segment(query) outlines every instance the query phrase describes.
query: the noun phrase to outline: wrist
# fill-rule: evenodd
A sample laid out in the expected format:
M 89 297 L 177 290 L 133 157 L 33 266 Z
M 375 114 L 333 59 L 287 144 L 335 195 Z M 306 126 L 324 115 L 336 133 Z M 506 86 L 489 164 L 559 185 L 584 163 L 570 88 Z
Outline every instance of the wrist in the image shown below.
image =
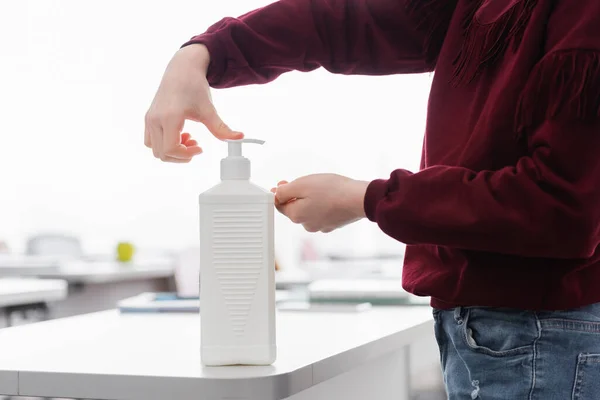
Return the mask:
M 206 74 L 210 63 L 210 54 L 206 45 L 199 43 L 192 43 L 178 50 L 176 56 L 184 57 L 188 60 L 192 61 L 193 64 L 197 66 Z
M 349 207 L 353 214 L 356 218 L 361 219 L 366 217 L 364 206 L 364 201 L 367 189 L 369 182 L 365 181 L 353 180 L 350 186 L 350 192 L 348 197 L 349 203 Z

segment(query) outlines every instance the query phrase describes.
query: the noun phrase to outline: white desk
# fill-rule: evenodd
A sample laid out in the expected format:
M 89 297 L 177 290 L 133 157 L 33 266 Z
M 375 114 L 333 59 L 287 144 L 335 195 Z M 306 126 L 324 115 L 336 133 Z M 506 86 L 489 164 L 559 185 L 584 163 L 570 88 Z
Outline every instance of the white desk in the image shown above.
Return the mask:
M 67 282 L 58 280 L 21 279 L 5 278 L 0 280 L 0 328 L 12 325 L 14 321 L 12 317 L 16 311 L 34 311 L 43 313 L 42 319 L 48 318 L 48 303 L 51 303 L 62 300 L 67 296 Z
M 54 256 L 28 255 L 22 254 L 0 253 L 0 274 L 12 274 L 12 269 L 21 269 L 29 271 L 37 270 L 42 271 L 53 270 L 59 267 L 61 261 L 65 259 L 64 257 Z
M 52 317 L 58 318 L 111 309 L 116 307 L 118 301 L 145 292 L 173 291 L 174 261 L 168 258 L 152 259 L 148 260 L 142 259 L 127 263 L 122 263 L 115 261 L 97 261 L 77 260 L 53 257 L 2 255 L 0 259 L 0 276 L 15 276 L 65 280 L 69 285 L 69 296 L 65 300 L 54 304 L 51 310 Z
M 117 400 L 280 400 L 329 400 L 333 399 L 356 400 L 372 399 L 383 400 L 406 400 L 409 392 L 407 364 L 409 346 L 421 339 L 433 337 L 432 318 L 429 308 L 375 308 L 368 312 L 356 314 L 278 313 L 278 359 L 274 365 L 265 367 L 203 367 L 200 362 L 200 325 L 198 315 L 119 315 L 115 310 L 2 330 L 0 335 L 0 394 L 12 395 Z
M 0 276 L 21 276 L 36 277 L 48 279 L 63 279 L 71 283 L 105 283 L 144 279 L 166 278 L 174 276 L 174 262 L 169 259 L 147 260 L 134 261 L 130 263 L 122 263 L 115 261 L 95 261 L 66 259 L 52 257 L 5 255 L 0 255 Z
M 55 301 L 64 299 L 67 295 L 67 282 L 60 280 L 19 279 L 6 278 L 0 280 L 0 308 L 30 304 Z

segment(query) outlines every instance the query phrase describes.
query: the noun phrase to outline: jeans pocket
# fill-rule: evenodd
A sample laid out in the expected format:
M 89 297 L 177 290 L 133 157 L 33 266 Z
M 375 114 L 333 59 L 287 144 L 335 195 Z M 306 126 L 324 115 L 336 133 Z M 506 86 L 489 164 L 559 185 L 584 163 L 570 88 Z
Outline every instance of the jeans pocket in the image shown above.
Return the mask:
M 495 357 L 505 357 L 524 354 L 533 350 L 533 344 L 538 336 L 538 330 L 534 315 L 524 312 L 494 309 L 470 308 L 465 310 L 464 320 L 461 326 L 461 335 L 467 347 L 473 351 Z
M 578 355 L 578 358 L 575 381 L 572 394 L 572 400 L 597 400 L 600 396 L 600 354 L 593 354 L 583 353 Z

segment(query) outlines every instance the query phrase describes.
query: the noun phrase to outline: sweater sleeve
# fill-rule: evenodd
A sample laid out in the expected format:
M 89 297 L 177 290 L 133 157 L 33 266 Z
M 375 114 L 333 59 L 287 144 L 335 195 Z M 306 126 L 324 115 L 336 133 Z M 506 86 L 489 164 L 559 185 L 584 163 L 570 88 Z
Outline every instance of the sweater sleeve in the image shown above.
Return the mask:
M 364 204 L 368 218 L 378 223 L 383 231 L 400 241 L 410 244 L 425 244 L 530 257 L 553 258 L 590 258 L 600 242 L 600 86 L 600 50 L 598 21 L 600 2 L 575 2 L 559 0 L 548 22 L 545 55 L 534 68 L 522 93 L 517 114 L 517 131 L 527 138 L 528 151 L 515 165 L 496 171 L 475 171 L 455 166 L 435 166 L 416 173 L 400 170 L 393 172 L 389 180 L 376 180 L 369 185 Z
M 203 34 L 194 37 L 183 46 L 200 42 L 208 47 L 211 58 L 208 74 L 208 80 L 212 87 L 221 88 L 251 84 L 265 83 L 273 80 L 283 73 L 294 70 L 306 72 L 322 67 L 334 73 L 374 75 L 427 72 L 433 70 L 456 4 L 456 0 L 433 0 L 425 2 L 418 0 L 281 0 L 237 18 L 226 18 L 213 25 Z
M 378 223 L 382 230 L 396 239 L 407 244 L 426 244 L 531 257 L 568 258 L 589 258 L 600 242 L 600 79 L 600 52 L 574 50 L 550 54 L 542 61 L 533 75 L 522 100 L 523 106 L 528 108 L 528 115 L 540 116 L 545 119 L 533 129 L 533 133 L 528 139 L 529 154 L 519 159 L 516 165 L 496 171 L 473 171 L 465 168 L 449 166 L 434 166 L 415 173 L 399 170 L 393 172 L 389 180 L 376 180 L 369 185 L 365 199 L 365 210 L 369 219 Z M 544 106 L 544 99 L 553 99 L 557 103 Z M 569 77 L 570 81 L 561 81 L 558 76 Z M 532 128 L 531 121 L 524 125 Z M 558 88 L 551 83 L 563 85 Z M 555 70 L 557 64 L 563 67 Z
M 393 172 L 389 180 L 376 180 L 369 185 L 365 199 L 365 210 L 369 219 L 376 222 L 385 233 L 406 244 L 426 244 L 531 257 L 570 258 L 587 258 L 593 254 L 599 241 L 600 211 L 600 121 L 593 124 L 563 124 L 547 122 L 537 132 L 530 155 L 520 159 L 516 166 L 496 171 L 475 172 L 464 168 L 437 166 L 415 173 L 399 170 Z

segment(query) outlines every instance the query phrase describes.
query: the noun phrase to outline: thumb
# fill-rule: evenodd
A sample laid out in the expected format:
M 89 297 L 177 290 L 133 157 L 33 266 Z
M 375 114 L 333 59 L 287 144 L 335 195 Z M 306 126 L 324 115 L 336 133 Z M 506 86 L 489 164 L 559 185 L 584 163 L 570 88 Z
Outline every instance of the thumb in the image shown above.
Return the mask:
M 226 124 L 223 121 L 218 114 L 215 108 L 211 106 L 211 108 L 201 122 L 205 125 L 210 132 L 218 139 L 223 140 L 233 139 L 234 140 L 243 138 L 244 135 L 240 132 L 234 131 Z
M 301 195 L 302 186 L 297 180 L 292 182 L 279 185 L 276 190 L 276 198 L 280 204 L 284 204 L 292 200 L 303 197 Z

